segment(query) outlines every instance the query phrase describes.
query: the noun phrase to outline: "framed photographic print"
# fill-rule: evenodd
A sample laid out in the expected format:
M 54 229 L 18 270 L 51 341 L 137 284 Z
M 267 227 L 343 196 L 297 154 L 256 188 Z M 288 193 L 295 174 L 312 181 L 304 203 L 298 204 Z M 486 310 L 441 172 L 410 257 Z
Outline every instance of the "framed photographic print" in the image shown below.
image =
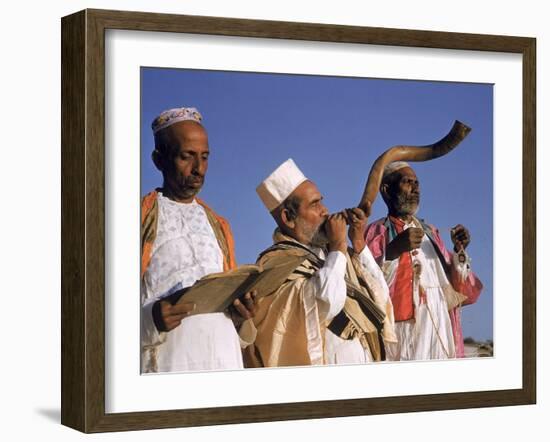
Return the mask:
M 530 38 L 111 11 L 87 10 L 62 18 L 62 423 L 85 432 L 113 431 L 527 404 L 536 401 L 535 304 L 536 231 L 535 208 L 535 40 Z M 167 170 L 159 158 L 160 134 L 174 119 L 198 124 L 208 140 L 208 165 L 185 185 L 200 191 L 200 198 L 230 222 L 237 264 L 254 264 L 259 253 L 271 246 L 276 223 L 255 190 L 279 165 L 290 158 L 318 189 L 330 214 L 358 205 L 373 162 L 391 146 L 426 146 L 443 138 L 458 119 L 472 130 L 447 156 L 413 165 L 421 191 L 414 204 L 419 218 L 436 227 L 442 249 L 452 249 L 458 223 L 469 228 L 468 263 L 479 279 L 478 292 L 449 321 L 445 338 L 443 325 L 433 323 L 435 345 L 443 349 L 440 356 L 391 358 L 389 353 L 366 363 L 269 364 L 260 350 L 264 367 L 163 365 L 160 353 L 144 353 L 144 333 L 144 296 L 160 300 L 216 269 L 225 270 L 223 250 L 218 263 L 186 283 L 165 278 L 143 282 L 143 198 L 159 187 L 167 196 Z M 379 196 L 371 206 L 368 223 L 384 220 L 391 205 Z M 198 239 L 195 255 L 209 247 L 207 236 L 219 240 L 214 228 Z M 155 221 L 156 236 L 173 227 Z M 403 320 L 394 297 L 395 324 Z M 159 202 L 159 220 L 171 210 Z M 419 305 L 428 286 L 417 289 Z M 192 266 L 182 259 L 179 266 L 188 271 Z M 159 269 L 167 263 L 152 262 Z

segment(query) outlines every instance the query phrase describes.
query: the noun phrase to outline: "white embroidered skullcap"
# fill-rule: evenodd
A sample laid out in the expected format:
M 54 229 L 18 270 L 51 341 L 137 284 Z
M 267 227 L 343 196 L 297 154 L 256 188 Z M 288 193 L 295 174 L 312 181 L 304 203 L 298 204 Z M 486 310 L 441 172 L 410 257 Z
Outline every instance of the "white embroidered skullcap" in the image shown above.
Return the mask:
M 386 176 L 387 176 L 398 170 L 406 167 L 410 167 L 410 166 L 407 162 L 401 161 L 394 161 L 396 162 L 389 163 L 384 169 L 383 175 L 382 179 L 386 178 Z
M 255 190 L 266 207 L 270 212 L 280 205 L 297 187 L 307 179 L 301 171 L 296 165 L 292 159 L 288 159 L 283 163 L 262 182 Z
M 181 108 L 177 108 L 171 109 L 164 111 L 158 116 L 154 119 L 151 126 L 154 134 L 161 130 L 174 124 L 181 121 L 194 121 L 200 124 L 202 120 L 202 116 L 197 109 L 192 107 L 187 108 L 183 107 Z

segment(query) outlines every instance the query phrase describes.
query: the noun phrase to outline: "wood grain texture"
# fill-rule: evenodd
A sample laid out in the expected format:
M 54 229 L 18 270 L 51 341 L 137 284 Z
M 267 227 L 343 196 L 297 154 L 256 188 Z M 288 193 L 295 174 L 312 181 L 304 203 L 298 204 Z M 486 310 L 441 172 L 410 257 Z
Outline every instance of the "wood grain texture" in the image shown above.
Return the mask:
M 523 388 L 530 399 L 531 403 L 536 403 L 536 39 L 529 39 L 523 51 L 523 192 L 523 329 Z
M 529 38 L 519 37 L 428 31 L 384 28 L 274 21 L 163 14 L 121 11 L 89 10 L 97 19 L 102 21 L 107 29 L 119 29 L 166 32 L 188 33 L 299 40 L 383 45 L 485 51 L 513 52 L 521 53 Z
M 85 38 L 84 30 L 85 12 L 80 12 L 63 19 L 62 26 L 62 122 L 61 133 L 62 147 L 61 168 L 62 172 L 61 189 L 61 207 L 62 259 L 61 272 L 62 280 L 61 315 L 62 325 L 61 334 L 62 362 L 61 366 L 62 384 L 61 423 L 79 429 L 84 429 L 85 407 L 85 383 L 84 379 L 86 350 L 85 343 L 85 246 L 84 242 L 85 212 L 84 186 L 85 166 L 84 156 L 85 148 L 85 66 L 83 49 Z
M 86 423 L 85 430 L 90 432 L 103 417 L 105 412 L 105 205 L 105 67 L 104 28 L 101 22 L 93 18 L 93 14 L 86 10 L 86 62 L 87 66 L 86 87 L 87 110 L 86 117 L 86 173 L 85 177 L 86 217 L 86 340 L 87 352 L 85 377 L 87 389 Z
M 535 84 L 535 40 L 531 38 L 329 25 L 97 10 L 86 10 L 62 19 L 62 423 L 85 432 L 113 431 L 317 418 L 528 404 L 536 401 L 535 309 L 536 279 L 536 189 L 535 129 L 536 125 Z M 247 406 L 105 414 L 105 121 L 105 48 L 104 33 L 106 29 L 118 29 L 334 42 L 519 53 L 523 55 L 523 170 L 524 182 L 523 205 L 524 228 L 523 237 L 523 388 L 515 390 L 477 392 Z
M 426 411 L 518 405 L 531 403 L 521 390 L 496 391 L 408 396 L 383 398 L 323 401 L 213 408 L 109 414 L 97 423 L 91 432 L 101 432 L 196 426 L 273 421 L 326 418 Z

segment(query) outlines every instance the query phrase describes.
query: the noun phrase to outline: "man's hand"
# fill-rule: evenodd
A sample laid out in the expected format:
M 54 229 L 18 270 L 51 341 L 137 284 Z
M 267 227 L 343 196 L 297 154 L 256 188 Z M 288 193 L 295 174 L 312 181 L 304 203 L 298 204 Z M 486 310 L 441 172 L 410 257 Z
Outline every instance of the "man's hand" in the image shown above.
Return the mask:
M 468 230 L 460 224 L 451 229 L 451 239 L 453 243 L 454 247 L 454 251 L 457 253 L 462 250 L 466 249 L 470 242 L 470 235 Z
M 363 210 L 359 208 L 352 208 L 350 209 L 345 209 L 343 213 L 349 227 L 348 231 L 348 235 L 355 253 L 357 254 L 361 253 L 366 245 L 364 234 L 367 222 L 367 216 Z
M 242 323 L 246 320 L 251 319 L 255 316 L 257 308 L 256 299 L 256 291 L 246 293 L 241 299 L 235 299 L 232 305 L 228 309 L 232 320 L 234 324 L 236 329 L 239 330 Z
M 413 227 L 405 230 L 396 236 L 388 245 L 386 249 L 386 260 L 392 260 L 398 258 L 402 253 L 411 251 L 420 247 L 424 233 L 422 228 Z
M 161 300 L 157 302 L 159 306 L 157 311 L 159 315 L 155 315 L 155 309 L 153 309 L 153 314 L 157 328 L 160 332 L 168 332 L 174 329 L 180 325 L 182 320 L 190 314 L 195 308 L 195 304 L 190 302 L 184 302 L 173 304 L 168 300 Z
M 345 253 L 347 249 L 346 228 L 346 219 L 342 213 L 337 213 L 329 216 L 325 223 L 325 228 L 326 234 L 328 241 L 328 248 L 329 252 L 336 251 L 340 251 L 343 253 Z

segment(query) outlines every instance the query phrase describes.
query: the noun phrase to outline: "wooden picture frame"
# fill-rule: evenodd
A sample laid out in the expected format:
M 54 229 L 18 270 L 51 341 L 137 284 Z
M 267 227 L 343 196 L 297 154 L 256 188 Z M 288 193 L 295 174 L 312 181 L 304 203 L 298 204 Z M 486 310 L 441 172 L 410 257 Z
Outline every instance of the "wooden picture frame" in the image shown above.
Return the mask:
M 99 10 L 87 10 L 62 18 L 62 402 L 61 419 L 63 424 L 84 432 L 99 432 L 332 417 L 529 404 L 536 402 L 536 102 L 536 42 L 533 38 L 314 24 Z M 107 29 L 184 33 L 410 47 L 484 51 L 521 54 L 523 70 L 523 248 L 522 387 L 517 389 L 325 401 L 125 413 L 105 413 L 105 137 L 105 33 Z

